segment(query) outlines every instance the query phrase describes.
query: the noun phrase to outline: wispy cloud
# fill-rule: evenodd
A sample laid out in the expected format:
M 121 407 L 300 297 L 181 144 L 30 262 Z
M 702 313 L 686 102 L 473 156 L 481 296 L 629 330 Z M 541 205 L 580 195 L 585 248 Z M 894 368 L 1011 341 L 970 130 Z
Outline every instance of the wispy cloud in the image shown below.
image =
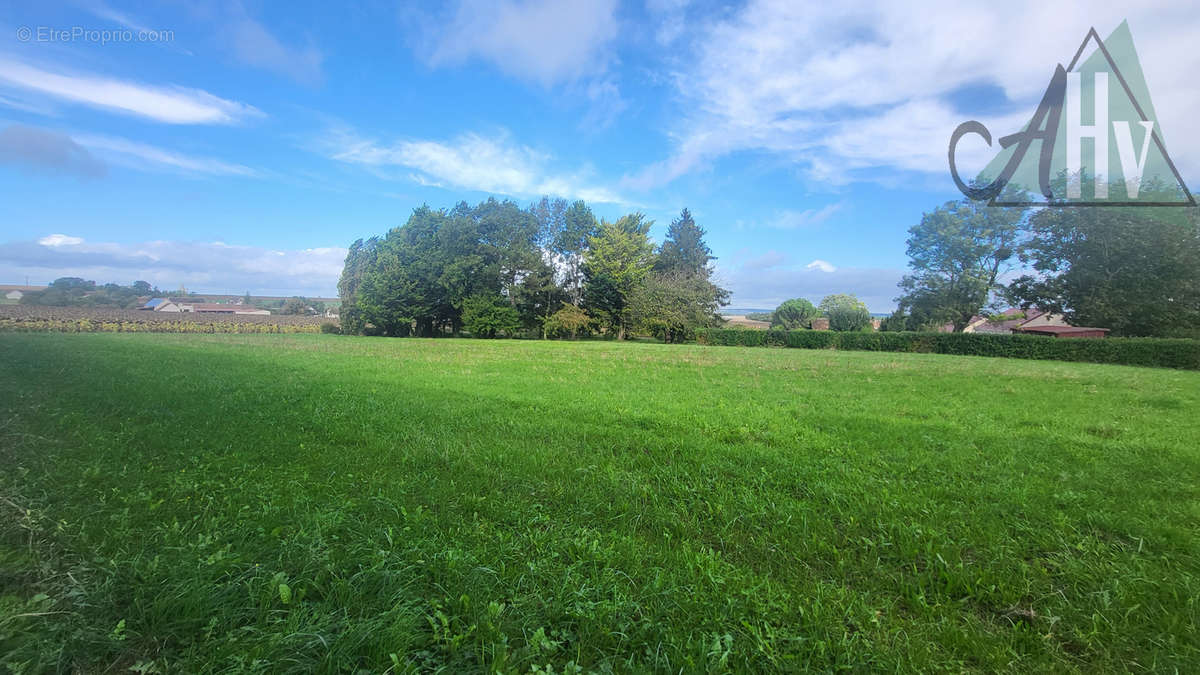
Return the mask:
M 16 61 L 0 59 L 0 85 L 23 89 L 65 101 L 170 124 L 231 124 L 262 115 L 261 111 L 249 105 L 221 98 L 201 90 L 175 86 L 165 87 L 152 86 L 88 74 L 67 74 L 51 71 Z
M 1098 5 L 1077 0 L 1058 3 L 1017 0 L 1013 3 L 964 5 L 950 0 L 935 0 L 916 12 L 902 3 L 872 0 L 861 3 L 825 3 L 788 0 L 751 0 L 738 8 L 692 22 L 681 36 L 668 18 L 663 29 L 682 56 L 669 62 L 680 115 L 669 132 L 674 146 L 667 156 L 627 175 L 624 185 L 650 190 L 737 152 L 767 153 L 795 164 L 814 181 L 839 184 L 855 180 L 879 180 L 881 174 L 927 175 L 946 172 L 946 143 L 955 126 L 966 119 L 979 119 L 1000 135 L 1015 131 L 1032 113 L 1057 63 L 1068 60 L 1092 25 L 1103 33 L 1129 20 L 1164 129 L 1171 139 L 1173 154 L 1200 158 L 1200 136 L 1186 133 L 1200 97 L 1193 75 L 1200 64 L 1193 37 L 1200 28 L 1200 14 L 1166 0 L 1130 5 Z M 988 111 L 957 109 L 963 89 L 980 86 L 997 90 L 1001 101 Z
M 221 176 L 234 176 L 255 177 L 261 174 L 254 169 L 243 165 L 205 157 L 195 157 L 150 145 L 116 137 L 93 135 L 79 135 L 74 138 L 79 144 L 103 154 L 115 163 L 142 170 L 159 170 L 164 169 L 187 173 Z
M 815 270 L 826 273 L 832 273 L 837 271 L 837 268 L 829 262 L 819 259 L 815 259 L 806 265 L 804 269 L 811 270 Z
M 164 288 L 173 288 L 181 285 L 205 291 L 239 293 L 244 291 L 313 296 L 334 296 L 346 253 L 346 248 L 272 249 L 215 242 L 154 241 L 135 243 L 89 242 L 83 238 L 59 233 L 45 236 L 35 241 L 0 243 L 0 273 L 11 278 L 29 278 L 46 281 L 63 276 L 77 276 L 98 281 L 127 283 L 140 278 Z
M 152 32 L 152 29 L 144 23 L 123 12 L 119 11 L 104 3 L 97 1 L 84 3 L 82 6 L 85 10 L 100 18 L 111 22 L 121 27 L 127 28 L 138 31 Z
M 238 3 L 229 22 L 222 27 L 222 34 L 228 38 L 235 56 L 245 64 L 284 75 L 302 84 L 315 85 L 321 83 L 324 77 L 322 69 L 323 55 L 314 45 L 299 48 L 286 45 L 259 22 L 248 15 L 242 6 Z
M 738 220 L 736 226 L 740 229 L 751 227 L 763 227 L 782 230 L 795 230 L 811 228 L 816 228 L 842 209 L 843 205 L 840 201 L 817 208 L 799 209 L 782 209 L 769 216 L 758 221 L 748 222 L 744 220 Z
M 479 59 L 493 64 L 507 74 L 543 85 L 549 86 L 597 74 L 603 71 L 609 59 L 606 48 L 617 37 L 616 0 L 577 0 L 573 2 L 561 2 L 557 0 L 460 0 L 450 9 L 449 16 L 419 17 L 415 22 L 412 40 L 420 56 L 432 66 L 458 65 L 473 59 Z
M 816 226 L 826 221 L 843 207 L 841 203 L 833 203 L 816 209 L 792 210 L 781 211 L 776 217 L 767 222 L 768 226 L 778 229 L 793 230 Z
M 387 144 L 361 137 L 346 128 L 329 133 L 319 144 L 321 150 L 334 160 L 374 168 L 401 167 L 418 172 L 407 175 L 421 185 L 433 185 L 518 196 L 552 195 L 583 199 L 591 202 L 623 204 L 627 202 L 609 189 L 591 184 L 585 171 L 561 173 L 551 170 L 552 157 L 513 141 L 506 131 L 489 137 L 474 133 L 463 134 L 450 141 L 420 140 L 402 140 Z

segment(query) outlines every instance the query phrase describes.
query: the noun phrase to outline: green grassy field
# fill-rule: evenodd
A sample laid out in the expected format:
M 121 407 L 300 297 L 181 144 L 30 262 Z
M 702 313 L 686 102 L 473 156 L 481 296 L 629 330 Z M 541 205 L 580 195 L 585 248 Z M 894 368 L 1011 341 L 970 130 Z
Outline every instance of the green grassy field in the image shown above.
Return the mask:
M 19 671 L 150 672 L 255 671 L 773 671 L 820 670 L 1197 671 L 1200 653 L 1200 372 L 931 355 L 600 343 L 349 338 L 318 335 L 0 335 L 0 663 Z

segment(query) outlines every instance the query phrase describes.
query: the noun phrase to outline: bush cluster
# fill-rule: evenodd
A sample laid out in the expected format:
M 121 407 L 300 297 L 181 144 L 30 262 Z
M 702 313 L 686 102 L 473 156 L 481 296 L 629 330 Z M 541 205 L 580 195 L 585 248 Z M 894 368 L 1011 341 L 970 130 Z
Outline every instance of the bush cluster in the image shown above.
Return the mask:
M 1021 335 L 965 333 L 887 332 L 869 333 L 801 330 L 791 331 L 761 331 L 734 329 L 706 329 L 698 332 L 697 341 L 702 344 L 737 346 L 782 346 L 798 348 L 930 353 L 1100 363 L 1200 370 L 1200 340 L 1184 339 L 1136 338 L 1074 339 Z

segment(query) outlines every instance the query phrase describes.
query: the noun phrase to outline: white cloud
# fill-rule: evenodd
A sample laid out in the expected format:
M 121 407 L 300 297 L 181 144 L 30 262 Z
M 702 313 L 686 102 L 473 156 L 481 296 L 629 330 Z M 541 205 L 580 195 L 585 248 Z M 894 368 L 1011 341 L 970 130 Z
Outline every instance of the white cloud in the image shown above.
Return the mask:
M 615 0 L 578 0 L 571 2 L 552 0 L 502 0 L 495 2 L 480 0 L 459 0 L 449 17 L 438 17 L 420 21 L 414 37 L 419 52 L 431 66 L 458 65 L 476 58 L 490 62 L 507 74 L 545 86 L 549 86 L 601 73 L 609 60 L 608 46 L 618 35 Z
M 244 165 L 226 162 L 216 159 L 190 156 L 157 147 L 120 138 L 94 135 L 81 135 L 74 138 L 79 144 L 94 151 L 98 151 L 116 163 L 142 170 L 152 170 L 167 169 L 187 173 L 223 176 L 238 176 L 253 177 L 258 175 L 257 171 Z
M 417 140 L 401 140 L 388 145 L 360 137 L 352 131 L 342 129 L 331 132 L 319 145 L 334 160 L 371 167 L 403 167 L 420 173 L 408 175 L 421 185 L 434 185 L 517 196 L 555 195 L 602 203 L 626 203 L 621 197 L 606 188 L 589 184 L 585 170 L 559 174 L 549 168 L 552 158 L 548 155 L 514 142 L 505 131 L 491 138 L 474 133 L 463 134 L 451 141 Z
M 777 229 L 792 230 L 816 226 L 824 222 L 843 207 L 841 203 L 832 203 L 817 209 L 791 210 L 783 210 L 774 217 L 766 222 L 767 226 Z
M 239 293 L 247 290 L 266 294 L 320 296 L 334 296 L 347 249 L 338 247 L 281 250 L 214 242 L 153 241 L 136 243 L 89 242 L 80 237 L 53 233 L 34 241 L 0 243 L 0 277 L 47 281 L 64 276 L 76 276 L 104 283 L 110 282 L 129 283 L 140 278 L 163 288 L 175 288 L 181 285 L 198 291 Z
M 1170 0 L 1104 6 L 1082 0 L 965 5 L 947 0 L 923 4 L 919 11 L 906 4 L 875 0 L 865 3 L 827 3 L 790 0 L 752 0 L 737 11 L 716 13 L 708 21 L 689 26 L 691 55 L 677 60 L 673 77 L 682 116 L 671 134 L 676 144 L 669 156 L 627 176 L 626 185 L 643 189 L 659 186 L 735 151 L 767 152 L 791 160 L 822 181 L 845 182 L 866 168 L 942 175 L 947 171 L 946 148 L 951 131 L 962 121 L 979 118 L 998 136 L 1013 132 L 1031 115 L 1058 62 L 1067 63 L 1092 25 L 1104 36 L 1128 17 L 1155 106 L 1174 158 L 1191 169 L 1200 168 L 1200 134 L 1193 133 L 1192 113 L 1200 104 L 1194 74 L 1200 67 L 1200 53 L 1193 47 L 1200 30 L 1200 12 Z M 964 86 L 995 86 L 1008 101 L 994 116 L 954 109 L 955 96 Z
M 0 84 L 35 92 L 58 99 L 171 124 L 230 124 L 263 114 L 255 108 L 245 104 L 220 98 L 201 90 L 175 86 L 161 87 L 140 84 L 93 75 L 57 73 L 14 61 L 0 59 Z
M 832 273 L 836 272 L 837 268 L 829 262 L 819 259 L 815 259 L 806 265 L 804 269 L 811 270 L 817 270 L 826 273 Z
M 38 244 L 45 246 L 57 247 L 58 246 L 69 246 L 82 244 L 85 241 L 81 238 L 62 234 L 52 234 L 38 240 Z

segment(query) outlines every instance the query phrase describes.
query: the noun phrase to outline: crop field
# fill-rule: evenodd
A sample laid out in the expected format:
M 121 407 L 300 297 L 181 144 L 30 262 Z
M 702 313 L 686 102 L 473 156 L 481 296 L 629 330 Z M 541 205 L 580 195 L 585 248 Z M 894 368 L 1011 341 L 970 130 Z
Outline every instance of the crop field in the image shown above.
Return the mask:
M 0 305 L 0 332 L 130 332 L 213 333 L 318 333 L 321 324 L 331 320 L 318 316 L 288 315 L 240 315 L 221 313 L 159 312 L 101 307 L 51 307 L 31 305 Z
M 1033 672 L 1196 672 L 1200 663 L 1200 372 L 924 354 L 584 342 L 389 339 L 315 335 L 0 334 L 0 667 L 23 672 L 762 672 L 803 670 Z

